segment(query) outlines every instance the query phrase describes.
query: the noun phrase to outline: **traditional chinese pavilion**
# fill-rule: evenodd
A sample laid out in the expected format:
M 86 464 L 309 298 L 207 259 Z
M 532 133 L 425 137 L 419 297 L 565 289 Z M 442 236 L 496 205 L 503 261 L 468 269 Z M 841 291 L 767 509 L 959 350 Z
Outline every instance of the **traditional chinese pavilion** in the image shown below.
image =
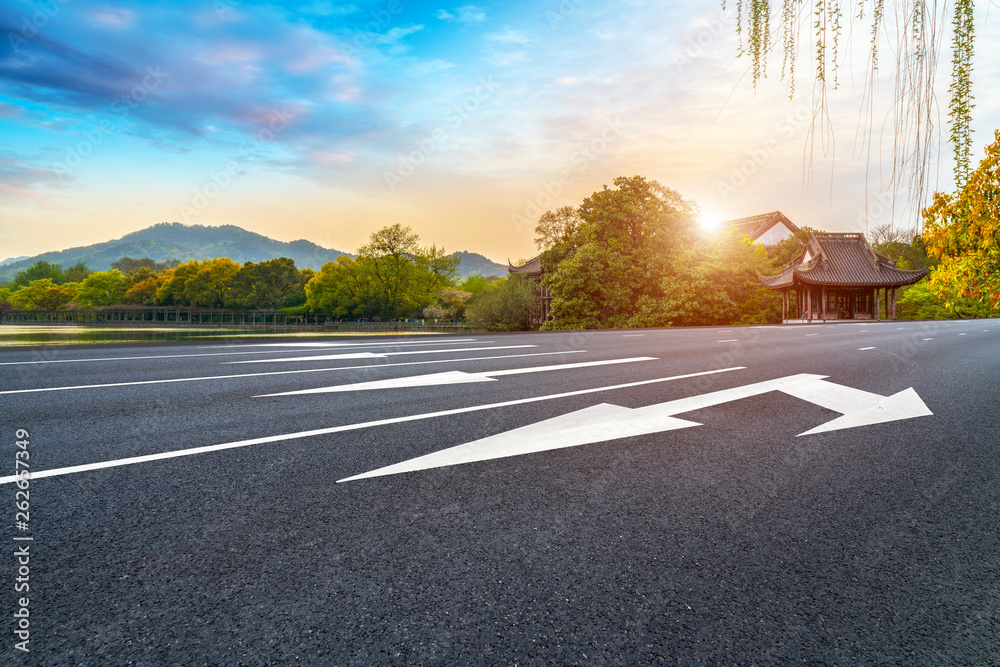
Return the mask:
M 541 259 L 541 254 L 530 259 L 522 265 L 518 267 L 513 266 L 508 259 L 508 274 L 519 274 L 524 275 L 533 282 L 535 293 L 538 299 L 538 310 L 535 315 L 538 323 L 551 319 L 550 313 L 551 295 L 549 290 L 541 281 L 542 272 Z
M 896 306 L 895 293 L 898 288 L 917 282 L 928 273 L 928 269 L 908 270 L 898 268 L 895 261 L 873 250 L 863 235 L 858 233 L 826 233 L 812 232 L 809 237 L 804 251 L 800 258 L 784 267 L 780 274 L 772 276 L 757 276 L 766 287 L 782 292 L 782 321 L 800 320 L 865 319 L 895 319 Z

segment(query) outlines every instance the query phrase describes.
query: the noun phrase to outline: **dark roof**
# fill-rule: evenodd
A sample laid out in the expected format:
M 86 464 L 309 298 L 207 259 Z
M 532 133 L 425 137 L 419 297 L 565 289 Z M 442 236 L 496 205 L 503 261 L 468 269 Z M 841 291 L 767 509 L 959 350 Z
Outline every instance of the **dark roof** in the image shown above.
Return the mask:
M 508 274 L 524 274 L 530 277 L 540 276 L 542 272 L 541 263 L 541 256 L 539 255 L 526 261 L 526 263 L 519 267 L 512 266 L 508 259 Z
M 798 227 L 779 211 L 772 212 L 756 215 L 723 222 L 720 226 L 723 229 L 730 229 L 741 235 L 747 235 L 752 241 L 756 240 L 775 225 L 783 222 L 793 233 L 799 231 Z
M 758 276 L 763 285 L 776 289 L 792 286 L 796 281 L 812 285 L 887 287 L 898 287 L 916 282 L 928 274 L 928 269 L 906 270 L 898 268 L 895 261 L 873 250 L 863 235 L 856 233 L 814 233 L 810 234 L 806 247 L 810 258 L 805 262 L 806 252 L 796 261 L 784 267 L 780 274 L 773 276 Z

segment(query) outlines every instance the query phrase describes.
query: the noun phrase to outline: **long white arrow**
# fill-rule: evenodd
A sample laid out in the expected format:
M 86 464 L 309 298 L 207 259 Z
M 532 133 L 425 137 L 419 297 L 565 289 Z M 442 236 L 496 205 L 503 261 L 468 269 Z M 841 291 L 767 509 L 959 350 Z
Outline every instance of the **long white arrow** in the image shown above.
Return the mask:
M 496 377 L 511 375 L 524 374 L 573 369 L 652 360 L 657 360 L 651 357 L 637 357 L 631 358 L 572 363 L 472 373 L 457 371 L 452 371 L 332 386 L 263 395 L 257 397 L 268 397 L 356 391 L 437 386 L 442 385 L 493 382 Z
M 581 410 L 340 480 L 341 482 L 520 455 L 696 426 L 701 424 L 676 418 L 675 415 L 774 391 L 780 391 L 841 413 L 843 416 L 799 435 L 804 435 L 933 414 L 911 388 L 888 398 L 825 381 L 826 376 L 800 374 L 634 409 L 603 403 Z

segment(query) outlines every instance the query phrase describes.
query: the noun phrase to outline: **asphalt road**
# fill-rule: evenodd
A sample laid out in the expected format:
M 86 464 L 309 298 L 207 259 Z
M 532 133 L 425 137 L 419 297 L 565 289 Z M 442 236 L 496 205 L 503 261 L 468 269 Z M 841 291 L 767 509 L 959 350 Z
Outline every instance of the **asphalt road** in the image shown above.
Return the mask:
M 265 346 L 255 343 L 0 349 L 0 474 L 5 523 L 0 663 L 45 665 L 296 664 L 337 665 L 453 664 L 1000 665 L 1000 320 L 425 337 L 320 339 L 321 347 Z M 841 416 L 828 402 L 882 399 L 911 388 L 930 414 L 800 436 Z M 342 480 L 492 436 L 488 443 L 459 450 L 453 462 L 496 446 L 557 446 L 581 437 L 587 444 L 346 481 Z M 28 431 L 30 519 L 22 530 L 15 524 L 17 429 Z M 431 374 L 448 383 L 274 395 Z M 737 389 L 812 374 L 810 401 L 786 392 Z M 641 408 L 663 404 L 656 431 L 614 438 L 621 425 L 653 423 Z M 21 598 L 28 598 L 28 654 L 16 648 Z M 28 591 L 17 592 L 18 555 L 29 544 Z M 387 356 L 278 361 L 364 352 Z

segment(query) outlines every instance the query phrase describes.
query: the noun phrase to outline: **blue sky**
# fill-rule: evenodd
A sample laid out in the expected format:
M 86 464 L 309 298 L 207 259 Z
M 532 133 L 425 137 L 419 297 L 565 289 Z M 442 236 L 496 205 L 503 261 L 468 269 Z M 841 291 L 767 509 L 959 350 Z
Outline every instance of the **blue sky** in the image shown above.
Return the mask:
M 890 212 L 893 195 L 885 190 L 891 142 L 862 150 L 854 142 L 862 91 L 862 68 L 848 61 L 830 108 L 834 140 L 806 157 L 812 108 L 805 82 L 791 101 L 775 67 L 755 93 L 736 54 L 733 18 L 716 2 L 417 2 L 407 1 L 295 4 L 230 1 L 146 3 L 49 0 L 0 4 L 0 259 L 104 241 L 162 221 L 237 225 L 282 240 L 304 239 L 352 252 L 378 227 L 397 222 L 414 227 L 424 242 L 477 251 L 499 261 L 534 255 L 532 221 L 547 208 L 576 203 L 617 176 L 640 174 L 673 187 L 700 206 L 706 218 L 724 219 L 779 209 L 799 224 L 844 231 L 889 221 L 912 225 L 913 210 Z M 978 22 L 980 51 L 976 64 L 976 160 L 999 124 L 997 47 L 984 38 L 993 22 L 983 13 Z M 938 189 L 952 189 L 947 155 L 939 169 Z M 892 89 L 887 78 L 876 98 L 882 111 Z M 864 38 L 843 51 L 862 60 Z M 938 89 L 946 101 L 948 69 L 941 69 Z

